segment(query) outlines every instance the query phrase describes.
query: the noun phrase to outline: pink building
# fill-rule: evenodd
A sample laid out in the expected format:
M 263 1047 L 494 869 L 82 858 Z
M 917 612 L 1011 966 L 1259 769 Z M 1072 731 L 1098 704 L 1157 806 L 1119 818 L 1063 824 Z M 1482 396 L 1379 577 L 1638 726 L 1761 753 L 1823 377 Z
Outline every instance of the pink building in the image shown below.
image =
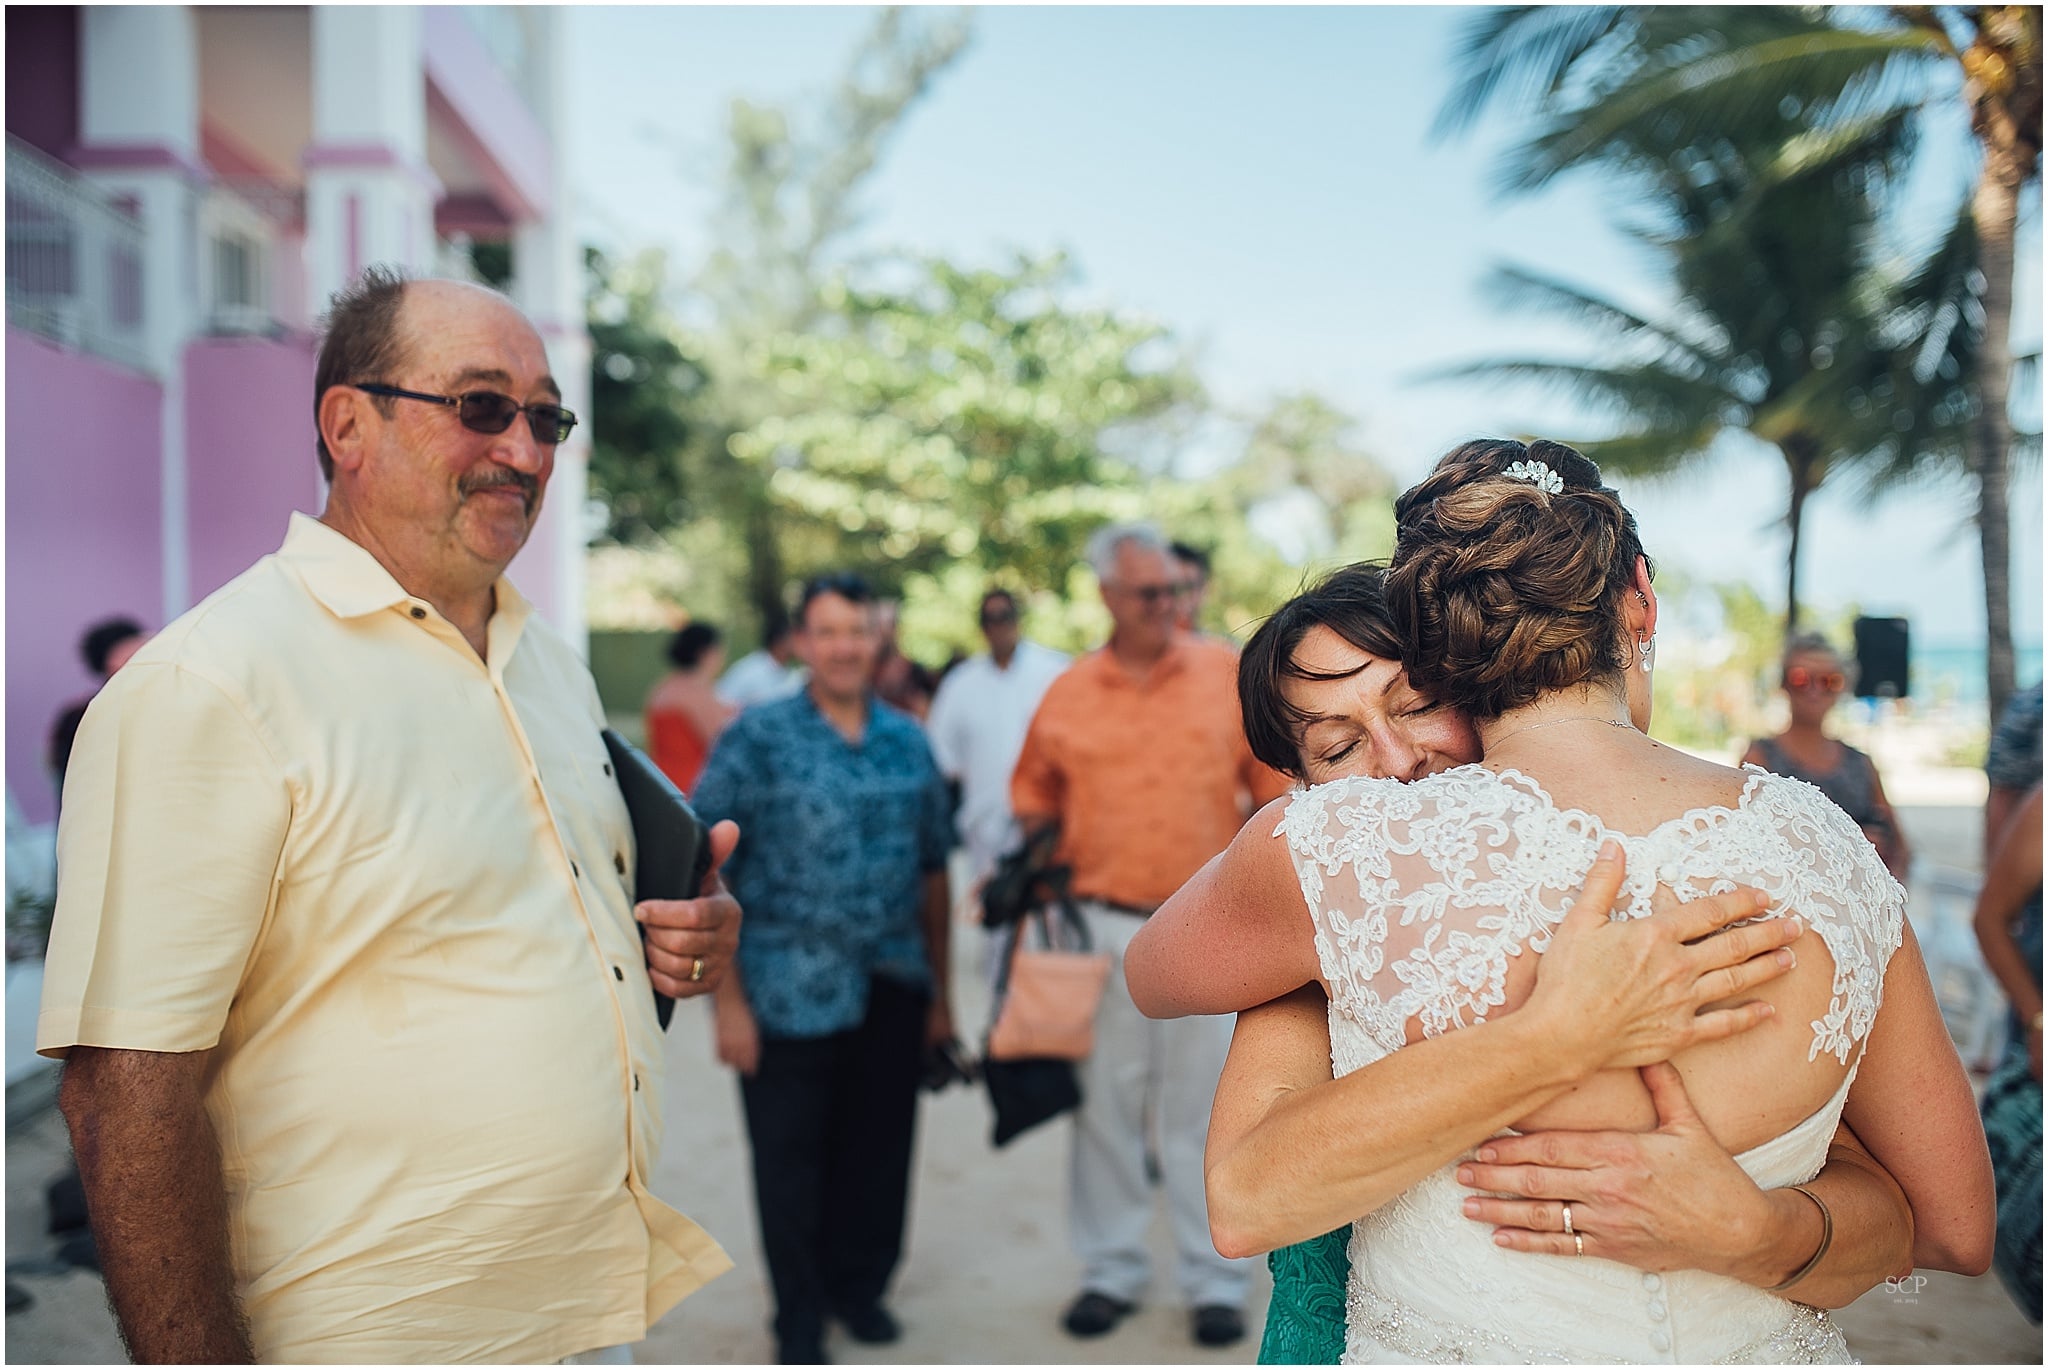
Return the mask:
M 93 687 L 74 645 L 87 624 L 119 612 L 158 626 L 187 609 L 280 542 L 291 510 L 319 511 L 324 498 L 312 422 L 313 325 L 330 293 L 371 261 L 401 262 L 419 274 L 471 276 L 470 243 L 507 243 L 514 273 L 508 289 L 544 333 L 568 407 L 588 416 L 589 355 L 561 135 L 565 71 L 560 17 L 552 10 L 520 7 L 11 7 L 7 8 L 6 784 L 30 822 L 50 819 L 56 802 L 43 762 L 48 729 L 58 710 Z M 561 449 L 542 525 L 510 574 L 572 642 L 584 640 L 581 569 L 587 421 Z

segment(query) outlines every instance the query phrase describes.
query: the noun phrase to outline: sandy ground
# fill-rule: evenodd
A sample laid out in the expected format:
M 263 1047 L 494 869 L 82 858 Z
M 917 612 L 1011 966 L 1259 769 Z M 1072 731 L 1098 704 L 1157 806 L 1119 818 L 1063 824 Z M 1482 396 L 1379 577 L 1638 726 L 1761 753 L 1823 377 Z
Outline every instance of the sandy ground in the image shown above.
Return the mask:
M 1073 1292 L 1078 1268 L 1063 1239 L 1067 1124 L 1050 1125 L 997 1152 L 988 1143 L 988 1105 L 979 1093 L 957 1089 L 926 1097 L 909 1247 L 891 1299 L 906 1335 L 891 1348 L 862 1347 L 835 1333 L 827 1348 L 838 1359 L 855 1363 L 1250 1363 L 1270 1284 L 1260 1263 L 1246 1314 L 1254 1335 L 1222 1352 L 1196 1347 L 1168 1283 L 1156 1277 L 1152 1301 L 1107 1338 L 1079 1343 L 1060 1332 L 1057 1315 Z M 668 1139 L 655 1190 L 712 1231 L 738 1266 L 666 1316 L 634 1351 L 642 1363 L 759 1363 L 772 1354 L 765 1280 L 757 1249 L 737 1089 L 711 1059 L 708 1014 L 684 1006 L 670 1032 Z M 10 1277 L 35 1295 L 34 1307 L 6 1318 L 6 1360 L 16 1363 L 109 1363 L 123 1358 L 95 1276 L 51 1267 L 40 1191 L 66 1161 L 61 1124 L 47 1111 L 10 1131 L 7 1140 L 7 1250 Z M 1874 1290 L 1839 1316 L 1859 1357 L 1871 1363 L 2042 1363 L 2042 1335 L 2018 1314 L 1995 1279 L 1932 1274 L 1916 1284 Z M 1965 869 L 1975 864 L 1978 812 L 1969 801 L 1905 809 L 1901 816 L 1922 850 Z M 963 1025 L 986 1022 L 976 932 L 962 935 L 956 988 Z M 1153 1227 L 1158 1270 L 1171 1269 L 1163 1212 Z

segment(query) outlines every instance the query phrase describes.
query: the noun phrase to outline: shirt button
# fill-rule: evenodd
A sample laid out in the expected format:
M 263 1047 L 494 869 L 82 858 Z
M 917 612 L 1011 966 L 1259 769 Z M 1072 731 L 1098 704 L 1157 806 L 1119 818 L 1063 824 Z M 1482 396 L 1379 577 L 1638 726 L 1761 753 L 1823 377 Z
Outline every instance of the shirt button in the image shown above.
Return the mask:
M 626 865 L 622 854 L 615 853 L 614 860 L 615 869 L 618 874 L 622 876 L 626 873 Z
M 576 862 L 572 860 L 571 864 L 572 868 L 572 877 L 580 880 L 580 869 Z
M 640 1088 L 640 1082 L 639 1077 L 636 1072 L 632 1078 L 633 1088 L 636 1093 Z
M 1670 1350 L 1671 1344 L 1669 1336 L 1660 1329 L 1652 1332 L 1649 1341 L 1656 1350 L 1663 1352 Z
M 611 764 L 607 762 L 603 766 L 603 772 L 606 776 L 610 776 L 614 773 Z
M 410 614 L 413 619 L 418 620 L 423 620 L 426 616 L 426 609 L 417 605 L 410 607 Z
M 1645 1289 L 1653 1292 L 1659 1290 L 1662 1284 L 1660 1276 L 1655 1273 L 1645 1273 L 1642 1278 L 1642 1284 Z
M 1652 1300 L 1648 1305 L 1648 1313 L 1653 1320 L 1662 1321 L 1666 1318 L 1667 1312 L 1665 1304 L 1660 1300 Z
M 613 969 L 616 980 L 623 981 L 625 977 L 621 967 L 614 965 Z

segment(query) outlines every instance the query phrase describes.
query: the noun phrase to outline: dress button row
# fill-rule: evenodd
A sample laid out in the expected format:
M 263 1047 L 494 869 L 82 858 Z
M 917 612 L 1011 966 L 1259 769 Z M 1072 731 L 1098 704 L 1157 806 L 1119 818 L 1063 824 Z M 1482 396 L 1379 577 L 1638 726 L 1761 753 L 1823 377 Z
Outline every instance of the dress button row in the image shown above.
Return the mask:
M 1648 1305 L 1649 1316 L 1654 1320 L 1661 1321 L 1667 1317 L 1667 1306 L 1660 1300 L 1652 1300 Z
M 1655 1273 L 1645 1273 L 1642 1278 L 1642 1283 L 1644 1288 L 1653 1292 L 1659 1290 L 1662 1284 L 1661 1277 Z
M 1650 1339 L 1651 1345 L 1657 1350 L 1661 1352 L 1670 1350 L 1671 1345 L 1670 1338 L 1662 1330 L 1652 1332 Z

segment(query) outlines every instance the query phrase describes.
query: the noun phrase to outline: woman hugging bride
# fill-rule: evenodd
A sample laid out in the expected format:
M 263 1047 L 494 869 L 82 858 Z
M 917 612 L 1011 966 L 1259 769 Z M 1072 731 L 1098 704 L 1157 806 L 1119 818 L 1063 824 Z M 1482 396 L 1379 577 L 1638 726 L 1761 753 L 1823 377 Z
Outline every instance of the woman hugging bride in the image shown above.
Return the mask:
M 1456 449 L 1401 500 L 1383 624 L 1315 622 L 1316 591 L 1283 608 L 1245 650 L 1240 693 L 1254 749 L 1310 786 L 1270 805 L 1148 923 L 1124 963 L 1135 1002 L 1154 1016 L 1244 1011 L 1212 1119 L 1208 1162 L 1212 1230 L 1226 1255 L 1270 1249 L 1350 1223 L 1342 1337 L 1345 1361 L 1764 1362 L 1848 1360 L 1840 1330 L 1822 1313 L 1912 1265 L 1981 1272 L 1991 1244 L 1992 1187 L 1982 1131 L 1904 912 L 1905 895 L 1846 816 L 1805 783 L 1695 759 L 1647 736 L 1657 605 L 1633 518 L 1584 456 L 1559 444 L 1480 441 Z M 1274 1317 L 1318 1320 L 1316 1290 L 1279 1285 Z M 1370 568 L 1353 568 L 1351 585 L 1382 589 Z

